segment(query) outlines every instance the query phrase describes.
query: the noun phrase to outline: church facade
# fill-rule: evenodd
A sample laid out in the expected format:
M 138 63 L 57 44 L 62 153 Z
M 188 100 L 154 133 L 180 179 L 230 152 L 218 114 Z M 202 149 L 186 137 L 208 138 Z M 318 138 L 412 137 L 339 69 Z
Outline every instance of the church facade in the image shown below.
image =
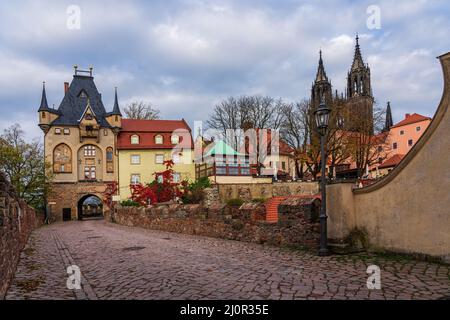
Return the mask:
M 52 166 L 48 169 L 53 172 L 52 193 L 47 200 L 49 214 L 57 220 L 82 219 L 83 205 L 88 198 L 97 199 L 97 203 L 101 203 L 102 196 L 107 184 L 117 180 L 118 174 L 118 166 L 116 145 L 117 137 L 121 127 L 122 115 L 118 104 L 117 89 L 115 93 L 115 100 L 110 112 L 106 111 L 101 95 L 96 87 L 92 73 L 92 68 L 87 71 L 79 70 L 76 66 L 72 82 L 64 84 L 64 96 L 58 108 L 54 109 L 49 107 L 44 84 L 39 112 L 39 125 L 44 133 L 45 160 Z

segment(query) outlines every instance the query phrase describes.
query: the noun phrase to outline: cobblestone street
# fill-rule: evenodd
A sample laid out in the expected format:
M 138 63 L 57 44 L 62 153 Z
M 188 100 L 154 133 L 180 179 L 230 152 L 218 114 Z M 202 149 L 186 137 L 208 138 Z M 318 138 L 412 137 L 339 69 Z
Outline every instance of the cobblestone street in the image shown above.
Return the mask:
M 441 299 L 450 296 L 450 266 L 410 260 L 365 255 L 318 257 L 309 253 L 248 243 L 125 227 L 101 221 L 91 221 L 58 223 L 35 230 L 22 254 L 15 278 L 7 294 L 6 299 Z M 67 277 L 66 267 L 73 264 L 80 266 L 82 277 L 82 290 L 69 290 L 66 286 Z M 368 276 L 365 269 L 372 264 L 377 264 L 381 269 L 381 290 L 368 290 L 366 284 Z

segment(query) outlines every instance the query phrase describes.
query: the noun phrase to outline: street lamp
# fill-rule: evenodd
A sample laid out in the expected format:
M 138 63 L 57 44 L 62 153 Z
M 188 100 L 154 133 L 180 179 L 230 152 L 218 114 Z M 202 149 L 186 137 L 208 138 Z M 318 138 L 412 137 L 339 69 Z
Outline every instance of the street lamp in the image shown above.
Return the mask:
M 326 202 L 326 176 L 325 172 L 327 155 L 326 157 L 325 143 L 329 121 L 329 117 L 331 110 L 327 107 L 323 98 L 322 98 L 319 106 L 314 113 L 316 122 L 317 130 L 320 136 L 321 152 L 321 197 L 322 199 L 321 204 L 321 208 L 319 216 L 320 222 L 320 243 L 319 256 L 325 256 L 328 254 L 327 243 L 327 225 Z

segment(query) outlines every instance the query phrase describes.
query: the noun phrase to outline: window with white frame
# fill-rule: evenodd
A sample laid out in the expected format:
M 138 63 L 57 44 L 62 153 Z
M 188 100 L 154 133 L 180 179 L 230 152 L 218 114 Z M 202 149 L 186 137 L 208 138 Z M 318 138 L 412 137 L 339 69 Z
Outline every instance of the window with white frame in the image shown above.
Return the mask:
M 137 135 L 132 135 L 130 139 L 131 144 L 139 144 L 139 136 Z
M 171 143 L 174 144 L 178 144 L 179 142 L 179 136 L 175 134 L 171 136 Z
M 163 144 L 163 136 L 161 135 L 156 135 L 155 138 L 155 144 Z
M 95 146 L 91 145 L 88 145 L 84 147 L 84 156 L 91 157 L 95 157 L 96 153 L 96 149 Z
M 64 135 L 69 135 L 70 133 L 70 129 L 68 128 L 64 128 L 63 133 L 64 131 Z
M 131 184 L 139 184 L 140 182 L 140 174 L 132 174 L 131 177 Z
M 164 155 L 162 154 L 156 154 L 155 157 L 155 163 L 158 164 L 163 164 L 164 162 Z
M 181 180 L 181 174 L 179 173 L 173 173 L 173 182 L 175 183 L 179 183 Z
M 61 128 L 55 128 L 55 134 L 59 135 L 60 133 L 61 135 Z
M 141 161 L 140 156 L 139 154 L 134 154 L 132 155 L 131 156 L 131 164 L 140 164 Z

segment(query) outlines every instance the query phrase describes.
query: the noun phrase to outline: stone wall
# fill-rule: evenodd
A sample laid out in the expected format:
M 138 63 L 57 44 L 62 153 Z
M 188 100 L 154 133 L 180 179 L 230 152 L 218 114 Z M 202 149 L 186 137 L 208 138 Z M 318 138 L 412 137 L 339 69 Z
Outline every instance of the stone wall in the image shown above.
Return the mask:
M 68 182 L 66 183 L 53 183 L 52 188 L 52 195 L 49 195 L 48 202 L 55 203 L 50 205 L 52 218 L 55 221 L 59 221 L 63 220 L 63 209 L 70 209 L 72 220 L 77 220 L 79 215 L 78 210 L 78 203 L 80 199 L 87 195 L 94 195 L 101 199 L 103 198 L 103 194 L 108 184 L 100 182 L 78 182 L 76 183 Z
M 293 203 L 281 203 L 279 223 L 269 223 L 265 221 L 266 210 L 264 204 L 258 203 L 245 203 L 240 207 L 231 207 L 221 203 L 216 203 L 207 207 L 197 204 L 185 205 L 177 204 L 142 207 L 127 207 L 117 206 L 111 217 L 112 221 L 123 225 L 181 233 L 257 243 L 265 243 L 278 246 L 293 245 L 309 247 L 317 247 L 319 237 L 319 226 L 315 209 L 318 199 L 311 198 Z
M 266 183 L 244 184 L 218 184 L 217 187 L 218 188 L 221 201 L 225 202 L 232 198 L 239 198 L 245 201 L 257 198 L 270 198 L 276 196 L 303 195 L 310 195 L 317 194 L 319 191 L 317 182 L 277 182 L 275 183 Z
M 39 215 L 22 200 L 18 199 L 11 185 L 7 182 L 3 174 L 0 171 L 0 299 L 3 299 L 12 278 L 15 272 L 21 251 L 25 245 L 29 235 L 33 229 L 42 224 L 44 217 Z
M 329 219 L 328 234 L 329 238 L 344 238 L 354 229 L 364 230 L 368 236 L 369 244 L 372 248 L 414 254 L 437 257 L 450 262 L 450 172 L 448 168 L 450 160 L 450 53 L 440 57 L 444 73 L 444 92 L 441 102 L 431 123 L 422 136 L 398 165 L 384 178 L 369 186 L 359 189 L 353 189 L 351 184 L 336 184 L 327 186 L 327 204 Z

